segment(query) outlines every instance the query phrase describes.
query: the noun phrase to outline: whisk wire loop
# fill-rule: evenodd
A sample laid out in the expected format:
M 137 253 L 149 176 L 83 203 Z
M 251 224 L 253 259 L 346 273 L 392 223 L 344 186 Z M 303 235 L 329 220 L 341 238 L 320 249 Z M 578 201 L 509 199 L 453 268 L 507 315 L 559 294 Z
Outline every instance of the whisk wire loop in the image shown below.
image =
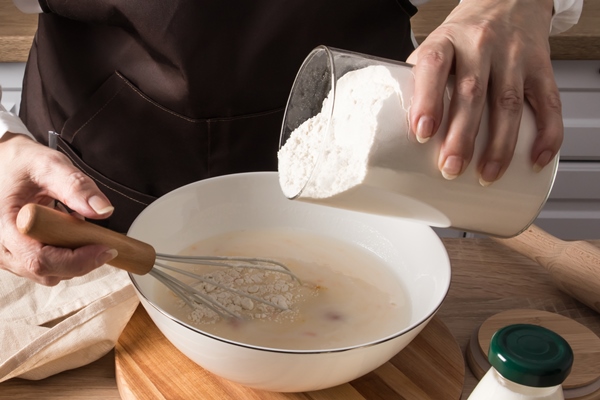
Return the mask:
M 168 274 L 162 271 L 154 269 L 148 273 L 172 291 L 186 303 L 189 307 L 193 309 L 197 307 L 199 302 L 217 314 L 222 318 L 232 317 L 237 318 L 238 316 L 216 301 L 205 294 L 189 285 L 185 284 L 181 281 L 175 280 Z
M 206 283 L 241 296 L 257 301 L 283 311 L 287 310 L 287 308 L 280 305 L 253 295 L 219 283 L 195 273 L 171 266 L 157 261 L 154 265 L 194 279 L 200 282 Z M 203 299 L 203 304 L 209 303 L 222 309 L 228 310 L 217 301 L 195 289 L 195 288 L 190 285 L 185 284 L 169 275 L 159 270 L 163 279 L 160 281 L 164 283 L 164 280 L 168 280 L 174 282 L 183 287 L 185 290 L 193 292 Z M 278 269 L 271 269 L 277 272 L 282 272 Z M 158 270 L 152 269 L 151 274 Z M 217 264 L 217 266 L 222 266 L 222 264 Z
M 272 259 L 247 257 L 223 256 L 188 256 L 160 253 L 156 252 L 156 259 L 167 261 L 200 265 L 256 269 L 277 272 L 288 275 L 293 279 L 300 283 L 299 278 L 284 264 Z M 274 265 L 274 267 L 269 267 L 269 265 Z

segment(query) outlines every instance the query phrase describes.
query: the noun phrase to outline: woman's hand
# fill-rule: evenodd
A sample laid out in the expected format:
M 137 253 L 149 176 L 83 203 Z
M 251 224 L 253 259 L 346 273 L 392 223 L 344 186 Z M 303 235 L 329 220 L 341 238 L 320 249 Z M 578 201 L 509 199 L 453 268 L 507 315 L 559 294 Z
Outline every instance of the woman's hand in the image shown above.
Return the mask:
M 481 182 L 486 185 L 499 179 L 510 164 L 514 151 L 524 102 L 529 102 L 535 113 L 538 132 L 531 153 L 532 168 L 539 170 L 546 166 L 558 152 L 563 138 L 563 128 L 561 104 L 552 69 L 548 39 L 553 7 L 553 0 L 463 0 L 448 17 L 411 55 L 407 61 L 414 65 L 416 87 L 410 115 L 410 122 L 418 141 L 423 142 L 435 134 L 442 120 L 443 109 L 442 98 L 449 73 L 454 73 L 456 78 L 455 91 L 450 104 L 448 132 L 439 155 L 438 166 L 445 178 L 452 179 L 463 173 L 473 156 L 474 143 L 486 99 L 490 105 L 490 140 L 480 160 L 476 160 Z
M 0 267 L 17 275 L 31 279 L 44 285 L 52 286 L 58 284 L 61 280 L 83 275 L 102 265 L 116 256 L 116 251 L 103 245 L 86 246 L 74 250 L 46 246 L 20 233 L 17 229 L 15 223 L 17 215 L 21 207 L 28 203 L 53 204 L 55 199 L 63 203 L 81 216 L 91 218 L 103 218 L 109 216 L 113 209 L 108 200 L 100 191 L 92 180 L 72 165 L 68 158 L 57 151 L 48 148 L 24 136 L 7 133 L 0 140 Z

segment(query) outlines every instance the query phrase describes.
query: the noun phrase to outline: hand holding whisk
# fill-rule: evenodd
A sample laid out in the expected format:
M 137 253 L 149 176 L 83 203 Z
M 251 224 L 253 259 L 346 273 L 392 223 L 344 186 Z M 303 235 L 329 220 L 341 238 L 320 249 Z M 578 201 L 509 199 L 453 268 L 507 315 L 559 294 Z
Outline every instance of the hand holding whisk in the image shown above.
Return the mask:
M 107 229 L 56 210 L 36 204 L 28 204 L 21 209 L 17 217 L 17 226 L 20 232 L 33 238 L 44 244 L 72 249 L 91 244 L 105 244 L 117 250 L 119 254 L 108 264 L 138 275 L 150 274 L 166 286 L 192 308 L 201 303 L 222 317 L 237 317 L 237 315 L 226 308 L 218 301 L 205 293 L 161 270 L 156 267 L 183 275 L 198 281 L 206 283 L 268 305 L 283 312 L 286 307 L 218 283 L 210 280 L 203 276 L 172 266 L 160 261 L 231 268 L 246 268 L 270 271 L 289 275 L 290 279 L 299 282 L 298 278 L 283 264 L 272 259 L 244 257 L 212 256 L 185 256 L 157 253 L 151 245 L 119 233 Z

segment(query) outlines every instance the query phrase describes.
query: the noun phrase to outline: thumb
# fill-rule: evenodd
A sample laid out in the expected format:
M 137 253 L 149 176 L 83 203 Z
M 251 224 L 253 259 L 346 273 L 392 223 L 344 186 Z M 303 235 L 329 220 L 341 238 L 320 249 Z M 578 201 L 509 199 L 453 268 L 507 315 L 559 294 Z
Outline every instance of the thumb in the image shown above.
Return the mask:
M 38 181 L 42 187 L 46 187 L 49 195 L 58 200 L 74 211 L 87 218 L 98 219 L 106 218 L 111 215 L 114 209 L 107 197 L 102 193 L 92 179 L 67 161 L 58 163 L 51 168 L 47 169 L 48 172 L 39 177 Z

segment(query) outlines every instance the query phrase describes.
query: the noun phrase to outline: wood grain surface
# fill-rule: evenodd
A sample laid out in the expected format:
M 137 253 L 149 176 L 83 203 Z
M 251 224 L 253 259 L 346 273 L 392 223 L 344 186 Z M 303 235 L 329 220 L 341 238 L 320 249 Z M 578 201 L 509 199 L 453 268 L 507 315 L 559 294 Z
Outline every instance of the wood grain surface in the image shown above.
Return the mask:
M 553 284 L 546 270 L 531 260 L 489 239 L 459 239 L 449 238 L 443 240 L 452 262 L 452 283 L 447 297 L 437 315 L 457 340 L 464 355 L 473 332 L 488 318 L 503 311 L 514 309 L 532 309 L 553 312 L 573 319 L 600 336 L 600 315 L 557 289 Z M 116 400 L 121 398 L 116 385 L 114 352 L 85 367 L 62 373 L 40 381 L 29 381 L 15 378 L 0 384 L 0 400 L 38 400 L 42 399 L 81 400 L 91 399 Z M 466 399 L 476 384 L 477 379 L 467 367 L 462 400 Z M 599 247 L 600 241 L 589 241 Z
M 600 0 L 584 0 L 583 12 L 578 24 L 562 34 L 550 38 L 551 55 L 553 59 L 592 60 L 600 60 L 600 54 Z M 12 0 L 0 0 L 0 62 L 25 62 L 29 51 L 37 25 L 37 16 L 23 14 L 13 5 Z M 442 23 L 454 7 L 458 4 L 458 0 L 431 0 L 427 3 L 419 7 L 419 12 L 411 19 L 416 38 L 420 42 L 434 29 Z
M 417 400 L 460 399 L 464 381 L 465 365 L 460 347 L 448 329 L 436 316 L 409 345 L 388 362 L 376 370 L 349 383 L 323 390 L 301 393 L 275 393 L 251 389 L 222 379 L 201 368 L 177 350 L 156 327 L 144 309 L 140 305 L 121 336 L 115 350 L 117 386 L 123 400 L 186 399 L 229 400 L 246 399 L 267 400 L 360 400 L 373 399 L 392 400 L 413 399 Z
M 26 62 L 37 26 L 38 15 L 25 14 L 16 8 L 11 0 L 0 0 L 0 62 Z

